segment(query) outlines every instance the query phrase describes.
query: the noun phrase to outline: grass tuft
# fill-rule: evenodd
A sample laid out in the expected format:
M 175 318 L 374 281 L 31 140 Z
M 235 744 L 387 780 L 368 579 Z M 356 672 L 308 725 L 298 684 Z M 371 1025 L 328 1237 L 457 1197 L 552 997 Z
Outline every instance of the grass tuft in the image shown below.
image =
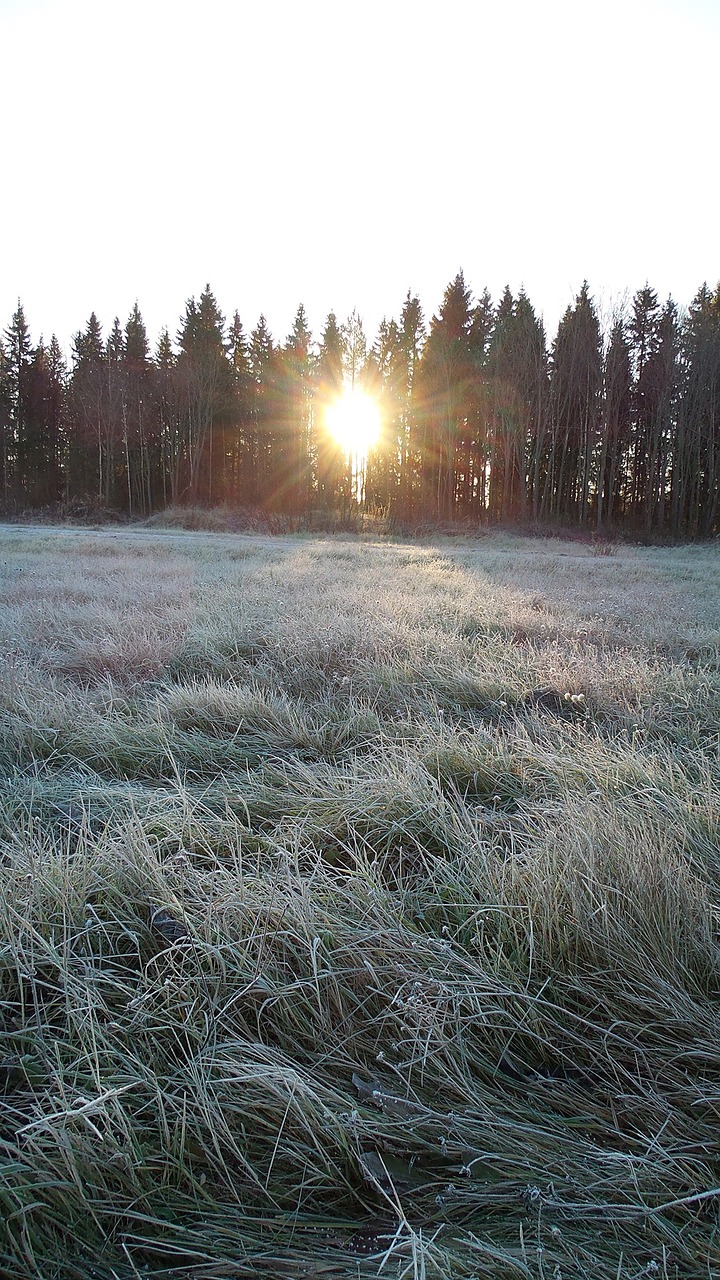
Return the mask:
M 0 1272 L 23 1280 L 315 1276 L 640 1280 L 641 1275 L 692 1280 L 720 1272 L 718 892 L 720 888 L 718 598 L 716 549 L 601 548 L 505 536 L 415 546 L 346 537 L 252 537 L 146 530 L 7 533 L 0 565 L 0 858 Z

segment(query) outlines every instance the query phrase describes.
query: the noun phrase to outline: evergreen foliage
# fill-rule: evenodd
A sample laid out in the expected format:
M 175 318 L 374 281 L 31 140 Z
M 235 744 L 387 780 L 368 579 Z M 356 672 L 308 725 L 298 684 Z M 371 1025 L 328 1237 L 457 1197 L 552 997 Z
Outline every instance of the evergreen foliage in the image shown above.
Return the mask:
M 34 346 L 20 301 L 0 343 L 0 496 L 5 514 L 79 504 L 134 516 L 148 516 L 170 504 L 235 506 L 311 520 L 314 511 L 349 517 L 356 506 L 407 523 L 528 523 L 673 538 L 712 536 L 720 527 L 720 293 L 703 284 L 686 313 L 645 285 L 604 333 L 587 281 L 563 316 L 551 342 L 526 293 L 505 289 L 496 306 L 486 289 L 476 302 L 461 270 L 449 284 L 427 331 L 420 300 L 409 292 L 397 318 L 384 319 L 372 344 L 356 311 L 343 323 L 331 311 L 316 344 L 301 304 L 284 344 L 275 343 L 263 315 L 248 336 L 237 311 L 228 326 L 210 286 L 187 302 L 174 345 L 164 328 L 153 355 L 137 302 L 123 328 L 117 317 L 105 339 L 95 312 L 72 342 L 72 365 L 68 372 L 57 339 Z M 326 409 L 346 388 L 358 386 L 373 396 L 382 411 L 383 435 L 366 460 L 362 487 L 353 483 L 352 462 L 326 429 Z

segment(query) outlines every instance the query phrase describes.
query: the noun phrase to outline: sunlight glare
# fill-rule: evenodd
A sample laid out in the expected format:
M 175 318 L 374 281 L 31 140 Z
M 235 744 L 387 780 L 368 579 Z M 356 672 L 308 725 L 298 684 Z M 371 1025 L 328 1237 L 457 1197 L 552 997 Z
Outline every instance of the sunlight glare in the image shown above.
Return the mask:
M 365 392 L 358 389 L 349 389 L 344 391 L 340 398 L 326 407 L 326 424 L 329 432 L 340 447 L 349 455 L 359 458 L 365 458 L 368 452 L 377 442 L 380 436 L 381 424 L 379 407 L 374 399 Z

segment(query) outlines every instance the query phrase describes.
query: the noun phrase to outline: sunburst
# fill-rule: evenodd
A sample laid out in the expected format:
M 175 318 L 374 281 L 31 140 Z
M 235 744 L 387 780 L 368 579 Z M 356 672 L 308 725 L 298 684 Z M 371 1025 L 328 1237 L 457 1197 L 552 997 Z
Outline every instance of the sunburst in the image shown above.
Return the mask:
M 327 429 L 332 437 L 348 456 L 359 461 L 365 460 L 369 451 L 379 440 L 381 428 L 381 421 L 379 408 L 375 400 L 364 391 L 355 388 L 344 391 L 338 399 L 327 405 L 325 417 Z

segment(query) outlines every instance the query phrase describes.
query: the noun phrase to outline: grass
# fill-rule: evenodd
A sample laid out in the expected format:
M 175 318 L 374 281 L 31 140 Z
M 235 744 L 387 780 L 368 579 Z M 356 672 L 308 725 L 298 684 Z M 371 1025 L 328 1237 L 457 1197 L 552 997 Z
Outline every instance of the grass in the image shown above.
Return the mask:
M 0 857 L 0 1272 L 27 1280 L 128 1280 L 132 1277 L 435 1277 L 629 1280 L 712 1276 L 720 1272 L 720 990 L 718 985 L 720 594 L 716 548 L 613 549 L 501 535 L 413 544 L 344 537 L 28 529 L 0 534 Z

